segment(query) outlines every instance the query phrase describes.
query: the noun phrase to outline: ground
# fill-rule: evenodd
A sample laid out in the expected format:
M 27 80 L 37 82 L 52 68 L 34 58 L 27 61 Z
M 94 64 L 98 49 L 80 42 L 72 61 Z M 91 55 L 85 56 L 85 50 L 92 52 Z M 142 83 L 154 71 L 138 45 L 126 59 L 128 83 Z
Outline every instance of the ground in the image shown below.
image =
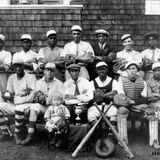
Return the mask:
M 71 157 L 71 152 L 63 151 L 59 149 L 57 149 L 53 147 L 52 146 L 50 150 L 47 149 L 46 144 L 46 138 L 44 138 L 44 134 L 39 134 L 34 143 L 28 146 L 15 145 L 14 141 L 4 142 L 0 142 L 0 160 L 54 160 L 73 160 L 74 158 Z M 129 147 L 130 149 L 133 153 L 135 157 L 132 159 L 139 160 L 159 160 L 160 158 L 160 150 L 156 150 L 148 146 L 148 131 L 147 126 L 145 129 L 141 130 L 139 128 L 139 124 L 137 121 L 136 128 L 137 129 L 129 128 Z M 88 152 L 83 152 L 79 153 L 77 158 L 75 159 L 77 160 L 100 160 L 100 158 L 97 158 L 95 154 L 94 150 L 92 150 Z M 113 156 L 108 159 L 112 160 L 128 160 L 128 159 L 124 150 L 117 145 L 116 148 L 115 152 Z M 155 154 L 159 154 L 159 155 L 153 155 Z

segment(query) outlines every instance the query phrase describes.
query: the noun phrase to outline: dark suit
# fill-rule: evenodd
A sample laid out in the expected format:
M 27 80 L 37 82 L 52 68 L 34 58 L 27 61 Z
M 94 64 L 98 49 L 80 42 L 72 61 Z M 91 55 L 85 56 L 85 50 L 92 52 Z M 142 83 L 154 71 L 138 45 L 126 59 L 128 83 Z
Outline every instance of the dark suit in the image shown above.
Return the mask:
M 108 65 L 108 76 L 109 76 L 114 78 L 113 65 L 113 60 L 117 59 L 116 58 L 116 54 L 113 47 L 109 46 L 106 42 L 106 44 L 103 49 L 100 49 L 98 42 L 96 42 L 96 43 L 92 45 L 95 55 L 96 56 L 101 56 L 102 58 L 101 62 L 102 61 L 105 61 Z M 96 72 L 95 65 L 96 67 L 97 62 L 101 61 L 96 59 L 95 58 L 94 63 L 88 65 L 89 75 L 90 73 L 91 80 L 97 77 L 98 76 Z

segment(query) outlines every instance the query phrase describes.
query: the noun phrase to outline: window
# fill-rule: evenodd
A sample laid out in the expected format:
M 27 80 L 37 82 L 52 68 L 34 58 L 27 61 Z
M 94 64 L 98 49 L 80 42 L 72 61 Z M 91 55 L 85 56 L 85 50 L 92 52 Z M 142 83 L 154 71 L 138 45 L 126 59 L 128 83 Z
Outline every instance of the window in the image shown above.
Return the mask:
M 57 4 L 55 5 L 60 4 L 62 4 L 69 5 L 71 0 L 0 0 L 2 1 L 1 3 L 3 6 L 8 5 L 31 5 L 29 4 L 33 5 L 31 4 L 35 5 L 37 4 L 40 5 L 38 4 L 43 5 L 52 5 Z
M 160 15 L 160 0 L 146 0 L 145 7 L 145 14 L 148 15 Z

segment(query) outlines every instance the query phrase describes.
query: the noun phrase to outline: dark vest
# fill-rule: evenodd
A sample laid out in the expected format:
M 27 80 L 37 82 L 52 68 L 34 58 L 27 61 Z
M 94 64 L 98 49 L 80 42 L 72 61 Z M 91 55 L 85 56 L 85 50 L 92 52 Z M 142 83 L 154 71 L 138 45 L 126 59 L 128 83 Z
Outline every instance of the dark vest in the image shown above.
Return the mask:
M 100 87 L 98 85 L 95 79 L 93 80 L 94 84 L 95 90 L 98 89 L 102 90 L 104 94 L 109 92 L 112 91 L 112 87 L 113 81 L 115 79 L 111 79 L 111 80 L 106 86 Z M 105 101 L 108 105 L 110 102 L 108 99 L 101 99 L 103 100 L 99 102 L 96 104 L 100 104 Z
M 124 91 L 126 96 L 132 100 L 136 101 L 140 96 L 141 98 L 141 93 L 144 87 L 144 80 L 141 78 L 137 78 L 135 82 L 132 82 L 130 79 L 126 78 L 123 77 L 122 79 Z

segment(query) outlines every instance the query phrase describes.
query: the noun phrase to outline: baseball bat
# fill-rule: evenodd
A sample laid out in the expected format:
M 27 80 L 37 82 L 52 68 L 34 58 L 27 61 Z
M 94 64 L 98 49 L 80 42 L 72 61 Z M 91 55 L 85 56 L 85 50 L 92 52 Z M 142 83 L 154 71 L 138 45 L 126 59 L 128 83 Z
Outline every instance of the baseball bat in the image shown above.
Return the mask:
M 104 113 L 100 110 L 97 104 L 98 103 L 94 103 L 94 104 L 98 110 L 101 114 L 103 118 L 106 123 L 110 128 L 117 139 L 120 143 L 127 154 L 127 155 L 129 158 L 133 158 L 134 156 L 132 152 L 130 150 L 126 144 L 119 135 L 117 131 L 115 129 L 111 124 L 107 118 L 106 118 Z
M 100 122 L 102 118 L 102 116 L 101 116 L 94 125 L 85 136 L 83 139 L 72 154 L 72 157 L 75 157 L 73 158 L 77 157 L 78 154 L 81 149 L 88 140 L 93 133 L 97 126 Z M 106 114 L 109 109 L 113 103 L 112 101 L 106 110 L 104 114 Z

